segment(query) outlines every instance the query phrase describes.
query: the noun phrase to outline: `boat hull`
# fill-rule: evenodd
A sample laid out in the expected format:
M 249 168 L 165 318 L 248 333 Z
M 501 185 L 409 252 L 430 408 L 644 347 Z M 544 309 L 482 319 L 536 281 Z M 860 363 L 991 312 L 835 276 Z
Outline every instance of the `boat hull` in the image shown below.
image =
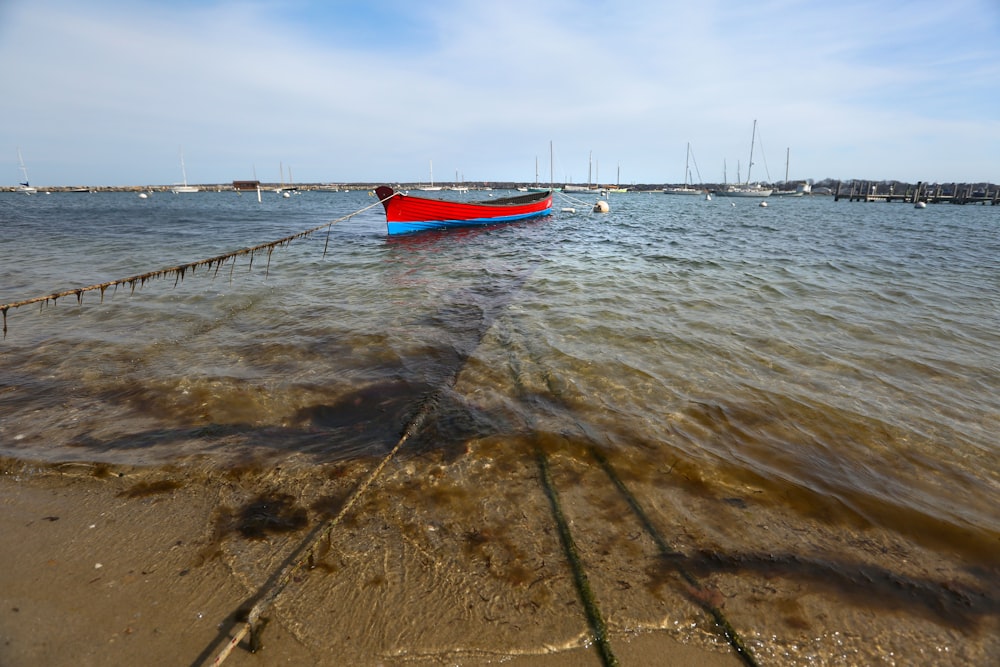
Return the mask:
M 769 189 L 754 189 L 735 189 L 719 190 L 714 193 L 718 196 L 731 197 L 765 198 L 771 196 L 773 190 Z
M 544 192 L 477 202 L 458 202 L 397 193 L 387 186 L 381 186 L 374 192 L 385 208 L 388 235 L 406 234 L 428 230 L 489 225 L 519 221 L 550 214 L 552 207 L 552 192 Z

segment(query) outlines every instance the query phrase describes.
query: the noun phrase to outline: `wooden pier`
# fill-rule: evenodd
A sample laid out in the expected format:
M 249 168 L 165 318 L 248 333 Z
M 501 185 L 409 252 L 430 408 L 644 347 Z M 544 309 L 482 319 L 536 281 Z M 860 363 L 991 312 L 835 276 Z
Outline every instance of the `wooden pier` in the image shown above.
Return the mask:
M 848 193 L 842 192 L 842 183 L 838 182 L 834 197 L 835 202 L 846 197 L 849 201 L 878 202 L 891 202 L 896 201 L 915 204 L 919 202 L 934 203 L 997 205 L 1000 201 L 1000 186 L 991 192 L 989 186 L 977 191 L 975 184 L 952 184 L 951 186 L 931 185 L 918 182 L 916 186 L 908 185 L 901 191 L 896 191 L 896 186 L 892 184 L 881 184 L 865 181 L 851 181 Z

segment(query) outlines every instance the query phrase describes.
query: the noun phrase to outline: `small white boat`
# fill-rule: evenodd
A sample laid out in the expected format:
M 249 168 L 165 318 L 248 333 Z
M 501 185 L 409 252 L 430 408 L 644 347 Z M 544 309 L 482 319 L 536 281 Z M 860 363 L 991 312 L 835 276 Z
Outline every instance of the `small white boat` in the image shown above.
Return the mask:
M 181 193 L 194 193 L 199 192 L 199 188 L 187 184 L 185 164 L 184 163 L 183 154 L 181 151 L 180 159 L 180 163 L 182 171 L 182 184 L 178 184 L 172 187 L 171 191 L 176 194 Z
M 17 151 L 20 168 L 23 175 L 23 182 L 19 182 L 19 185 L 16 191 L 26 194 L 33 194 L 37 193 L 37 189 L 31 186 L 30 186 L 26 168 L 21 153 L 20 148 L 17 148 Z
M 683 185 L 679 187 L 667 187 L 663 188 L 663 193 L 673 195 L 699 195 L 703 193 L 703 190 L 691 187 L 688 184 L 690 180 L 689 160 L 691 155 L 690 143 L 688 143 L 685 164 L 685 179 Z
M 717 190 L 716 194 L 720 196 L 733 197 L 750 197 L 765 198 L 771 196 L 773 189 L 769 188 L 765 188 L 758 183 L 754 184 L 750 184 L 750 172 L 753 165 L 753 155 L 754 145 L 756 141 L 756 129 L 757 121 L 754 119 L 749 161 L 747 171 L 747 179 L 742 186 L 730 186 L 721 190 Z

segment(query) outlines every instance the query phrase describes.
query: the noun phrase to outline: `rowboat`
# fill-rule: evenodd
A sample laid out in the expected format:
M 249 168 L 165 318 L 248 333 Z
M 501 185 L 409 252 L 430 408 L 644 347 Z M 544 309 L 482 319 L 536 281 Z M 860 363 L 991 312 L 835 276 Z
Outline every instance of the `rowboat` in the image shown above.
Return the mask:
M 400 193 L 387 186 L 379 186 L 374 192 L 385 208 L 389 236 L 426 230 L 459 227 L 479 226 L 510 222 L 551 214 L 553 195 L 551 191 L 473 202 L 450 201 Z

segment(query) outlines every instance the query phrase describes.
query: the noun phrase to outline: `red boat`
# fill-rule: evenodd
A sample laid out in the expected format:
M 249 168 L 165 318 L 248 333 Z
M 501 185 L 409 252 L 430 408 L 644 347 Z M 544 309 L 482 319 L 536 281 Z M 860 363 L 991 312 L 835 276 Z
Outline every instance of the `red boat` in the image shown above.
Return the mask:
M 549 214 L 552 208 L 553 192 L 547 191 L 511 197 L 472 202 L 451 201 L 410 195 L 396 192 L 388 186 L 379 186 L 374 192 L 385 208 L 389 236 L 433 229 L 487 225 L 527 219 Z

